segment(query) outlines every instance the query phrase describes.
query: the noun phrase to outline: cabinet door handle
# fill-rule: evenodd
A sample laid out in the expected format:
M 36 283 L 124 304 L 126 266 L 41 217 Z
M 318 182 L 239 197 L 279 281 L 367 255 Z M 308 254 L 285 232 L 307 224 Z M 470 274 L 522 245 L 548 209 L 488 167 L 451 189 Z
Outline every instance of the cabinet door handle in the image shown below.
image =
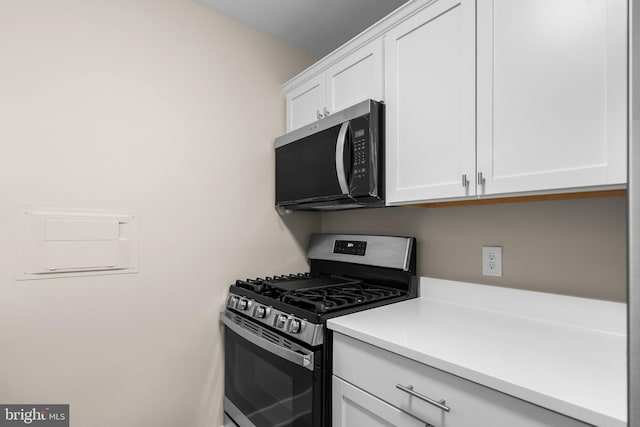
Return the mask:
M 468 188 L 469 182 L 466 174 L 463 174 L 462 177 L 462 186 L 466 188 L 467 186 Z
M 321 119 L 323 118 L 323 114 L 319 111 L 321 110 L 317 110 L 317 119 Z
M 324 108 L 324 117 L 328 117 L 326 116 L 330 115 L 330 111 L 325 107 Z
M 430 404 L 437 407 L 446 412 L 450 412 L 450 407 L 446 406 L 446 401 L 443 399 L 437 401 L 414 391 L 412 385 L 404 386 L 397 383 L 396 388 L 407 393 L 412 396 L 413 396 Z
M 484 185 L 485 183 L 485 179 L 482 172 L 478 172 L 478 185 Z

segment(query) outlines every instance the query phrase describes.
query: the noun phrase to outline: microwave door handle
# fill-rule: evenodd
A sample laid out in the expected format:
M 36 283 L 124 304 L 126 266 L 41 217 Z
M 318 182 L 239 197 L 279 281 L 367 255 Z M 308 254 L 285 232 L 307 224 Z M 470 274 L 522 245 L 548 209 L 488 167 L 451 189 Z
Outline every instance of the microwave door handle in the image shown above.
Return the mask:
M 338 181 L 342 192 L 342 194 L 349 194 L 349 190 L 346 173 L 344 165 L 344 153 L 347 137 L 347 133 L 349 125 L 349 122 L 344 122 L 341 126 L 337 139 L 336 148 L 336 153 L 335 161 Z

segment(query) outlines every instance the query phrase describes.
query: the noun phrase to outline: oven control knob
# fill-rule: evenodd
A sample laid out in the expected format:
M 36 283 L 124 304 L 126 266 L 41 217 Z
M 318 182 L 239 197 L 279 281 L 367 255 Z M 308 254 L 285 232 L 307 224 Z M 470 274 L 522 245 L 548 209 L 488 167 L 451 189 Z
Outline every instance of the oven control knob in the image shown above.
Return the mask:
M 276 327 L 282 329 L 284 329 L 287 321 L 288 319 L 286 315 L 282 315 L 282 314 L 278 316 L 276 322 Z
M 232 308 L 235 308 L 238 302 L 238 297 L 234 296 L 230 296 L 228 300 L 228 301 L 227 305 Z
M 262 306 L 257 306 L 254 315 L 257 318 L 265 318 L 266 314 L 266 307 Z
M 244 299 L 241 299 L 238 303 L 237 308 L 242 311 L 246 310 L 248 307 L 248 300 Z
M 301 321 L 296 319 L 293 319 L 290 324 L 289 328 L 289 332 L 295 334 L 299 333 L 301 329 Z

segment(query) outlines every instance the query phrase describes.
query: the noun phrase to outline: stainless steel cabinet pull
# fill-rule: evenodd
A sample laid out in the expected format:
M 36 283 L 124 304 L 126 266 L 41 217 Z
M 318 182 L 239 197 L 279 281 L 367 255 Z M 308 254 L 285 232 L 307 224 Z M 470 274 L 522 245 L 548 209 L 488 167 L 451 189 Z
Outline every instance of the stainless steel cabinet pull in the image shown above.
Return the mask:
M 450 412 L 450 407 L 446 406 L 446 401 L 443 399 L 437 401 L 430 398 L 414 391 L 412 385 L 404 386 L 397 383 L 396 388 L 409 394 L 415 397 L 439 408 L 446 412 Z
M 478 185 L 484 185 L 485 183 L 485 179 L 482 172 L 478 172 Z
M 317 119 L 321 119 L 323 118 L 323 114 L 319 111 L 321 110 L 317 110 Z
M 469 182 L 466 174 L 463 174 L 462 177 L 462 186 L 466 188 L 467 186 L 468 188 Z
M 330 115 L 330 111 L 325 107 L 324 108 L 324 117 L 328 117 L 326 116 Z

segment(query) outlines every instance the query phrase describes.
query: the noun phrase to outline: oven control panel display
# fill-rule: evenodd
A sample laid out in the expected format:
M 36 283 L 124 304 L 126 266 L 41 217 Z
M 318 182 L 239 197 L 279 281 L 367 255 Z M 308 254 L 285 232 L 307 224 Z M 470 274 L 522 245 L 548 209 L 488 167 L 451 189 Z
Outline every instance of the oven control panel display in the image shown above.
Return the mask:
M 364 256 L 366 252 L 367 241 L 356 241 L 336 240 L 334 246 L 334 253 Z

